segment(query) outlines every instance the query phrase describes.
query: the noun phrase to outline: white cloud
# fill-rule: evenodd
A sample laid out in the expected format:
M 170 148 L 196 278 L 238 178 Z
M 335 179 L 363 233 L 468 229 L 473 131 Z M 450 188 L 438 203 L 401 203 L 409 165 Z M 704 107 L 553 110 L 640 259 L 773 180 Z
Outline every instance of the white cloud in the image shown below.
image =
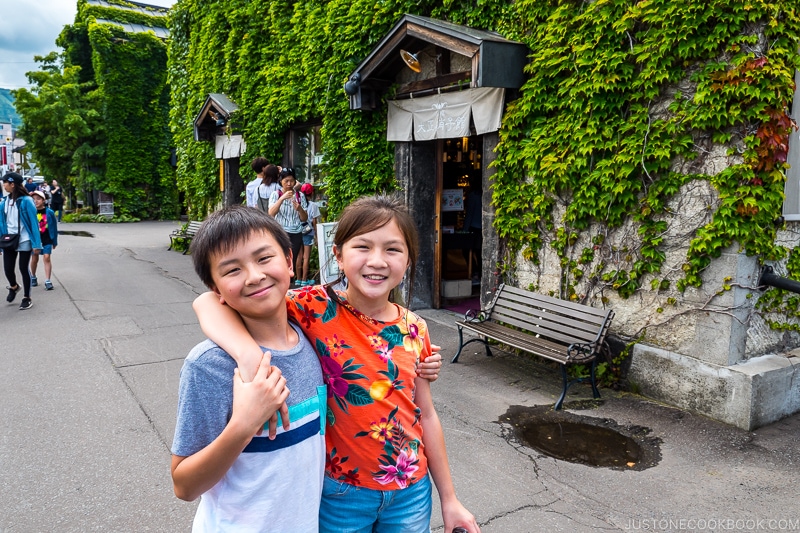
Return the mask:
M 77 6 L 76 0 L 13 0 L 13 9 L 3 5 L 3 23 L 0 32 L 0 88 L 14 89 L 29 85 L 24 72 L 37 70 L 38 66 L 33 59 L 35 55 L 43 56 L 52 51 L 60 51 L 55 42 L 63 27 L 74 22 Z M 174 4 L 176 0 L 144 0 L 143 3 L 168 7 Z

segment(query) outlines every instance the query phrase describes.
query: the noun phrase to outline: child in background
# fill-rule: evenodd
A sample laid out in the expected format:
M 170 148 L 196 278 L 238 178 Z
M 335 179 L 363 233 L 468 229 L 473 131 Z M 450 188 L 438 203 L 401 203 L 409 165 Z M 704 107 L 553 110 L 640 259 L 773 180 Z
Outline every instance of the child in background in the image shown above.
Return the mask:
M 44 284 L 46 290 L 53 290 L 54 287 L 51 281 L 52 268 L 51 257 L 52 251 L 57 247 L 58 241 L 58 237 L 57 220 L 54 211 L 47 207 L 45 193 L 39 189 L 30 194 L 37 208 L 37 215 L 38 225 L 42 246 L 41 256 L 43 257 L 44 269 L 46 278 Z M 36 275 L 39 259 L 39 254 L 33 254 L 30 260 L 31 284 L 32 287 L 38 286 L 38 281 Z
M 313 285 L 315 280 L 309 279 L 310 259 L 311 253 L 316 237 L 316 226 L 321 214 L 318 204 L 311 200 L 314 191 L 313 186 L 309 183 L 304 183 L 300 188 L 300 193 L 305 196 L 308 206 L 306 210 L 308 218 L 307 223 L 311 229 L 303 234 L 303 248 L 296 262 L 296 272 L 298 272 L 297 286 Z
M 172 449 L 171 473 L 176 496 L 187 501 L 202 497 L 193 524 L 193 532 L 249 531 L 315 533 L 318 528 L 318 509 L 324 472 L 326 392 L 319 361 L 310 343 L 297 326 L 288 322 L 285 296 L 291 282 L 292 266 L 289 238 L 275 219 L 261 210 L 236 205 L 211 214 L 190 243 L 194 268 L 203 282 L 240 315 L 248 336 L 257 341 L 262 357 L 254 367 L 255 379 L 244 384 L 234 361 L 224 350 L 209 340 L 199 343 L 189 354 L 181 371 L 177 424 Z M 263 427 L 284 402 L 289 406 L 289 416 L 274 437 L 260 434 Z M 269 367 L 270 354 L 275 367 Z
M 418 250 L 415 222 L 399 199 L 380 196 L 359 199 L 343 211 L 334 239 L 334 254 L 348 287 L 340 293 L 331 288 L 344 279 L 327 286 L 307 286 L 289 293 L 289 315 L 297 320 L 318 350 L 328 388 L 327 458 L 319 520 L 321 532 L 358 531 L 405 532 L 429 532 L 432 506 L 429 470 L 439 493 L 446 532 L 460 526 L 472 533 L 481 531 L 476 521 L 455 496 L 441 426 L 433 405 L 429 382 L 415 374 L 417 367 L 430 351 L 427 325 L 419 316 L 392 302 L 389 296 L 408 273 L 412 287 Z M 194 303 L 204 332 L 225 347 L 243 369 L 253 372 L 261 353 L 234 312 L 206 292 Z

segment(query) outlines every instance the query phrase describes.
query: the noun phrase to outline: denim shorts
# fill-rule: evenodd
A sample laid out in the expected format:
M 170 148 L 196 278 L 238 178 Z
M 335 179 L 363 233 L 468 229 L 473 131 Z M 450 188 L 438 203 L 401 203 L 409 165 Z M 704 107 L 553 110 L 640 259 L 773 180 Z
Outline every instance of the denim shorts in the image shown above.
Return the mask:
M 303 234 L 303 242 L 304 246 L 313 246 L 315 240 L 315 236 L 313 232 L 309 233 Z
M 41 250 L 41 255 L 51 255 L 52 253 L 52 244 L 46 244 L 48 245 L 43 245 L 42 252 Z
M 322 497 L 319 514 L 319 533 L 339 533 L 343 531 L 350 533 L 369 533 L 376 531 L 383 533 L 429 533 L 432 508 L 432 487 L 430 478 L 426 476 L 414 484 L 402 489 L 384 491 L 359 487 L 335 480 L 326 476 L 323 483 Z

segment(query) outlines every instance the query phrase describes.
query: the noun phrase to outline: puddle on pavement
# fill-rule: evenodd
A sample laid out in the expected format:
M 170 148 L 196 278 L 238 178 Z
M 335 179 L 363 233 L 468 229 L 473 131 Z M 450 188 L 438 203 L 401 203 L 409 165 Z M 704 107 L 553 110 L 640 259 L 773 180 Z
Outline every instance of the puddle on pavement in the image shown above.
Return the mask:
M 93 234 L 86 231 L 64 231 L 58 230 L 59 235 L 68 235 L 84 237 L 89 237 L 93 238 L 94 236 Z
M 657 465 L 661 458 L 660 449 L 661 439 L 649 436 L 651 429 L 640 426 L 623 427 L 608 419 L 595 418 L 563 411 L 554 411 L 551 406 L 511 406 L 499 421 L 510 426 L 515 440 L 548 456 L 569 462 L 616 469 L 641 471 Z

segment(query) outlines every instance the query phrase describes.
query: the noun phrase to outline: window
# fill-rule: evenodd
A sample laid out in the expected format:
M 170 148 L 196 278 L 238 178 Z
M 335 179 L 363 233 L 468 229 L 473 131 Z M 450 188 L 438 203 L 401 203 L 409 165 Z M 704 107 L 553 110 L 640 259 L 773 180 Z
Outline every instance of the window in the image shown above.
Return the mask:
M 321 125 L 294 127 L 290 132 L 290 157 L 291 165 L 295 170 L 295 176 L 299 182 L 308 182 L 319 186 L 323 180 L 318 167 L 322 162 L 324 155 L 321 134 Z

